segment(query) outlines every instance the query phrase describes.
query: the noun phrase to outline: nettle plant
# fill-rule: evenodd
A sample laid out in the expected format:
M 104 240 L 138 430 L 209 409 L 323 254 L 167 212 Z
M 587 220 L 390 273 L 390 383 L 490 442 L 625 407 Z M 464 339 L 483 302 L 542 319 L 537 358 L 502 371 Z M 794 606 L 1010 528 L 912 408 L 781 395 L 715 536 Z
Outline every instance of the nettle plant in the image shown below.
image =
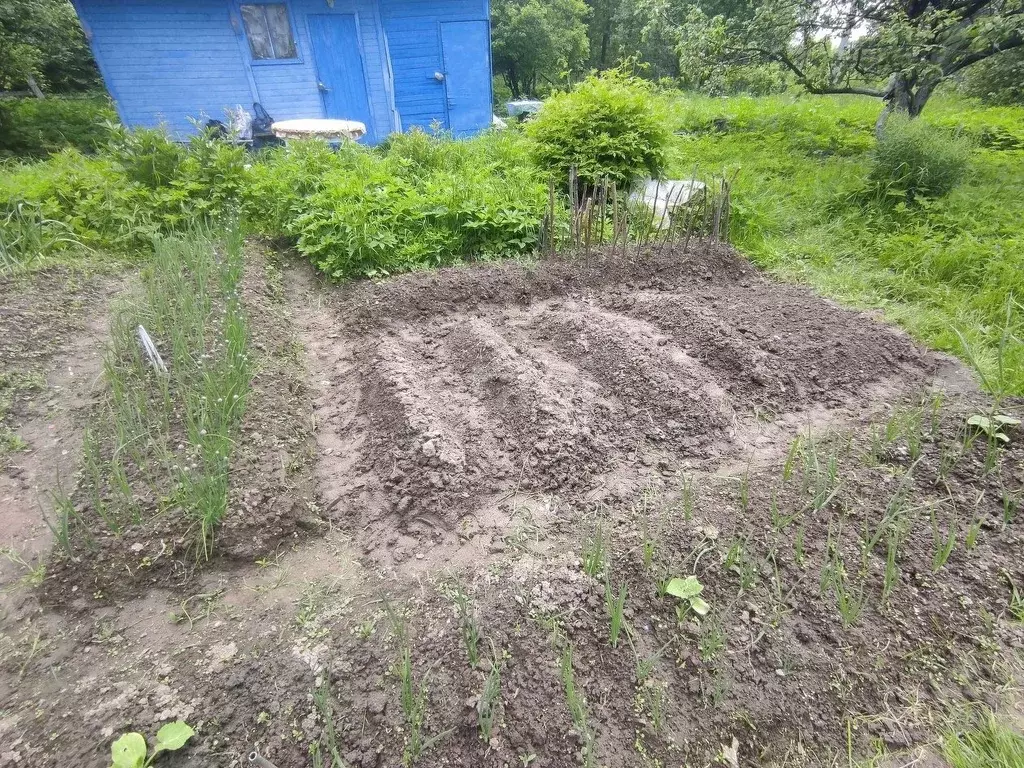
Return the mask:
M 133 732 L 124 734 L 113 743 L 111 748 L 112 760 L 111 768 L 149 768 L 158 756 L 165 752 L 175 751 L 182 748 L 194 734 L 194 730 L 186 723 L 180 720 L 166 724 L 159 729 L 156 735 L 156 742 L 151 754 L 145 737 L 141 733 Z

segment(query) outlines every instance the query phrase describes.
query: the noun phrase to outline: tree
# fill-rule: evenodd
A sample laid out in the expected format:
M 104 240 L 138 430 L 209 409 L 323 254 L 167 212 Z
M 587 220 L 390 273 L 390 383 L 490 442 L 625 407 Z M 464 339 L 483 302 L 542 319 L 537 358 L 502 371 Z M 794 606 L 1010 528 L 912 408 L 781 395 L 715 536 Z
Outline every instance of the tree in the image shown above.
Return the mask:
M 750 18 L 711 16 L 694 5 L 678 31 L 681 56 L 698 60 L 701 56 L 742 63 L 776 62 L 790 72 L 796 82 L 812 93 L 869 95 L 883 99 L 885 106 L 878 123 L 879 131 L 893 109 L 917 117 L 938 85 L 978 62 L 1024 44 L 1024 0 L 769 0 L 759 4 Z
M 495 72 L 501 75 L 515 98 L 537 94 L 538 81 L 542 79 L 553 85 L 561 82 L 565 74 L 582 70 L 589 54 L 586 21 L 589 11 L 583 0 L 495 0 L 492 4 L 492 56 Z
M 14 89 L 27 87 L 38 96 L 42 96 L 42 89 L 48 87 L 59 91 L 80 90 L 96 87 L 99 83 L 98 73 L 74 9 L 67 0 L 0 0 L 0 89 Z

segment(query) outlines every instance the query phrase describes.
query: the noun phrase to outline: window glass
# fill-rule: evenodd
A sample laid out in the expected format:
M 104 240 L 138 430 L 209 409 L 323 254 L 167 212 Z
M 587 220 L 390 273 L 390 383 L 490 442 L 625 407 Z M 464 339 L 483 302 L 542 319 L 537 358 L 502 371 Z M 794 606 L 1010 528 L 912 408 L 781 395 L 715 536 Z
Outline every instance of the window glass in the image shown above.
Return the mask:
M 292 35 L 288 13 L 284 4 L 274 4 L 264 6 L 272 44 L 273 44 L 276 59 L 296 58 L 295 42 Z
M 285 4 L 244 4 L 240 6 L 243 22 L 253 58 L 257 60 L 288 59 L 297 58 L 296 48 Z

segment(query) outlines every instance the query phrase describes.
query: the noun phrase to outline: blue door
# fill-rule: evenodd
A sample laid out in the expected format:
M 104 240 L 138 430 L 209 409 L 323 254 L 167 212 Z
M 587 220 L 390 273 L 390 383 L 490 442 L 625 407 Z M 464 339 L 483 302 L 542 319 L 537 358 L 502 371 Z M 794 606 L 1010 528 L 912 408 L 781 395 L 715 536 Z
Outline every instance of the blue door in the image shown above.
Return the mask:
M 491 124 L 492 114 L 489 22 L 485 21 L 441 22 L 441 34 L 449 129 L 458 136 L 484 129 Z
M 377 142 L 372 123 L 362 58 L 360 52 L 356 20 L 353 14 L 322 14 L 308 16 L 309 31 L 318 75 L 318 86 L 322 96 L 326 117 L 334 119 L 356 120 L 365 123 L 367 130 L 365 143 Z

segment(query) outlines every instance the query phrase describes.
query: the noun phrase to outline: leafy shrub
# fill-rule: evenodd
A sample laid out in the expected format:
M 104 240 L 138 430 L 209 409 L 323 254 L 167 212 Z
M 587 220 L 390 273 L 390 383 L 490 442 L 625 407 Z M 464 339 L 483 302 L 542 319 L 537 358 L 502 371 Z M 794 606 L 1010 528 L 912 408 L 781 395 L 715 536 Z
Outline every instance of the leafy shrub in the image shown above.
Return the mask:
M 84 98 L 52 97 L 43 100 L 33 98 L 0 100 L 0 156 L 32 158 L 44 157 L 69 147 L 91 153 L 106 142 L 110 125 L 117 117 L 108 98 L 104 96 Z
M 453 264 L 465 258 L 487 258 L 531 252 L 537 244 L 547 203 L 547 189 L 531 166 L 519 136 L 491 134 L 464 142 L 415 132 L 394 138 L 380 151 L 372 152 L 353 147 L 341 151 L 340 167 L 329 169 L 319 181 L 320 190 L 301 202 L 289 206 L 295 215 L 284 230 L 297 239 L 297 248 L 333 278 L 377 277 L 409 270 Z
M 570 167 L 576 167 L 580 179 L 593 183 L 605 177 L 623 187 L 643 176 L 658 177 L 664 168 L 670 136 L 660 101 L 648 83 L 616 72 L 589 77 L 572 91 L 551 97 L 527 128 L 527 135 L 534 141 L 534 155 L 542 168 L 562 180 L 568 180 Z
M 968 68 L 964 72 L 961 88 L 965 94 L 980 99 L 986 103 L 999 105 L 1024 104 L 1024 48 L 1018 48 L 1003 51 Z
M 242 196 L 243 220 L 248 231 L 271 237 L 287 235 L 291 220 L 300 212 L 305 200 L 322 189 L 324 177 L 331 171 L 353 167 L 349 155 L 355 148 L 350 145 L 343 145 L 336 151 L 323 141 L 290 141 L 286 147 L 269 149 L 262 152 L 249 170 L 246 187 Z
M 217 220 L 234 212 L 246 178 L 244 150 L 203 133 L 193 138 L 186 148 L 175 143 L 159 131 L 117 131 L 106 151 L 91 157 L 68 148 L 43 162 L 14 166 L 6 177 L 0 177 L 0 214 L 7 215 L 26 202 L 38 210 L 42 218 L 64 224 L 77 243 L 124 253 L 149 247 L 154 234 L 171 232 L 194 220 Z
M 869 181 L 874 188 L 887 194 L 912 199 L 916 197 L 940 197 L 950 192 L 964 177 L 971 151 L 971 145 L 962 138 L 937 129 L 920 120 L 910 120 L 900 115 L 894 115 L 889 119 L 884 132 L 873 153 Z

